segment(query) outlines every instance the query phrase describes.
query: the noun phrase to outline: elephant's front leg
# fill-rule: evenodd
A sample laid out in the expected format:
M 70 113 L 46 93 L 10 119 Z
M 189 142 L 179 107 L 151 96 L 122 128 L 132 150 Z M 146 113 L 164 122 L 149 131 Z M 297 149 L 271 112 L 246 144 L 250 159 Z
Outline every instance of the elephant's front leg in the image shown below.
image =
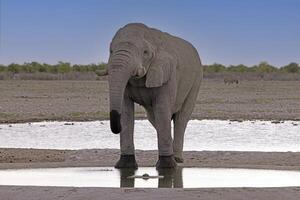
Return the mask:
M 163 92 L 157 97 L 156 98 L 153 107 L 155 122 L 155 127 L 157 132 L 158 138 L 158 143 L 159 159 L 156 165 L 157 168 L 172 168 L 176 167 L 176 162 L 174 158 L 173 151 L 172 143 L 171 130 L 171 107 L 170 103 L 169 96 L 167 93 Z
M 134 125 L 134 103 L 128 96 L 126 92 L 125 93 L 123 103 L 122 113 L 121 116 L 122 130 L 120 134 L 120 145 L 121 155 L 119 160 L 114 167 L 119 168 L 136 168 L 138 167 L 135 159 L 135 152 L 133 139 Z

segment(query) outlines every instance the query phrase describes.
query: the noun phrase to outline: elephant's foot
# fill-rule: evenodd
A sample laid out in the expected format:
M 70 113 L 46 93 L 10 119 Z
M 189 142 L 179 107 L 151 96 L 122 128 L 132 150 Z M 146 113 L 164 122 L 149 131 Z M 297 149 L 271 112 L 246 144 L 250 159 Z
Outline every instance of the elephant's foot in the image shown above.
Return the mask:
M 137 163 L 135 159 L 135 155 L 121 155 L 119 161 L 115 164 L 115 168 L 119 168 L 117 169 L 124 168 L 134 168 L 134 169 L 138 168 L 138 167 Z
M 156 162 L 156 167 L 157 169 L 166 168 L 174 168 L 178 165 L 177 164 L 175 160 L 173 155 L 169 156 L 159 156 L 159 159 L 157 163 Z
M 183 163 L 184 161 L 182 153 L 182 150 L 179 154 L 179 152 L 174 152 L 174 157 L 176 162 L 179 163 Z
M 179 163 L 183 163 L 184 161 L 185 160 L 181 157 L 178 157 L 176 156 L 174 157 L 176 162 Z

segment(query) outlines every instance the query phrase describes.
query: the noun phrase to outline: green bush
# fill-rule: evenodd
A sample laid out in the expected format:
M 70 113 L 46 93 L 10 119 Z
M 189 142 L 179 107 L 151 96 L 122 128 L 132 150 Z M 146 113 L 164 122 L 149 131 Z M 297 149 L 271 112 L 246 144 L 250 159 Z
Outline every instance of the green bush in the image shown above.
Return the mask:
M 281 70 L 282 71 L 290 73 L 300 73 L 300 66 L 296 63 L 293 62 L 287 65 L 282 67 Z

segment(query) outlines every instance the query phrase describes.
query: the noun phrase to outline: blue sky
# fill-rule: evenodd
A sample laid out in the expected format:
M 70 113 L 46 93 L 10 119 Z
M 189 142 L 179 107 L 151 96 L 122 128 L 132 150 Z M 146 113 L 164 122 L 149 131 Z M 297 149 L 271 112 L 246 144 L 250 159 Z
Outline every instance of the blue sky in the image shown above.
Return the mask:
M 253 65 L 265 60 L 274 65 L 281 66 L 291 62 L 300 62 L 300 0 L 171 0 L 49 0 L 0 0 L 1 4 L 0 22 L 0 64 L 7 64 L 13 62 L 20 63 L 34 61 L 52 63 L 63 61 L 81 64 L 106 62 L 108 57 L 108 47 L 111 39 L 119 27 L 131 22 L 141 22 L 151 26 L 181 37 L 191 42 L 198 50 L 203 63 L 210 64 L 215 62 L 227 65 L 232 64 L 241 64 Z

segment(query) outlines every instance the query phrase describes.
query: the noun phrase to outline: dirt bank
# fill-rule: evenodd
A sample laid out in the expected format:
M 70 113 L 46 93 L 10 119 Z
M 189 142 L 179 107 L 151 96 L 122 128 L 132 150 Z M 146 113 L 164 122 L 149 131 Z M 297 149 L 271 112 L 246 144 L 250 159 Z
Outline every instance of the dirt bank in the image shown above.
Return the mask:
M 6 149 L 2 148 L 0 151 L 0 169 L 14 168 L 59 167 L 96 166 L 113 166 L 119 157 L 119 150 L 115 149 L 100 149 L 78 150 L 54 150 L 32 149 Z M 248 168 L 269 169 L 300 170 L 300 152 L 260 152 L 210 151 L 185 151 L 184 156 L 185 161 L 181 166 L 188 167 L 214 167 L 237 168 Z M 139 166 L 155 166 L 157 159 L 157 151 L 147 151 L 137 150 L 136 155 Z

